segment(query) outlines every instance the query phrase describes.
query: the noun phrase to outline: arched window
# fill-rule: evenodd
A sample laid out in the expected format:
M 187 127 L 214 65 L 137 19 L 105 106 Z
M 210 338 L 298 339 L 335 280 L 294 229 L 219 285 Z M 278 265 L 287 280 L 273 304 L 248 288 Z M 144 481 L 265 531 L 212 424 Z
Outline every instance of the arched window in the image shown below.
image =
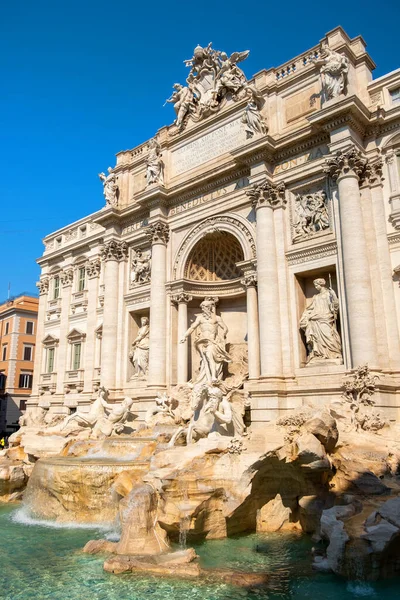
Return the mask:
M 220 231 L 207 234 L 198 242 L 192 250 L 187 261 L 185 269 L 185 278 L 194 281 L 211 282 L 235 279 L 241 277 L 241 272 L 236 263 L 244 260 L 243 250 L 239 241 L 232 234 Z

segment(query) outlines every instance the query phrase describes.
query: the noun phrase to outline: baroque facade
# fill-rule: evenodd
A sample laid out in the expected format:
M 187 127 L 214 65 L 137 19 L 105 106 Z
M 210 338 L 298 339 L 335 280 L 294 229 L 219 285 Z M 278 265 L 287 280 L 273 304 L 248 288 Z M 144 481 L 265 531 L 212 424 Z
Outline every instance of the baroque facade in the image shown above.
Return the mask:
M 155 137 L 134 149 L 118 153 L 116 165 L 100 175 L 106 203 L 101 210 L 46 237 L 41 265 L 38 335 L 33 392 L 29 402 L 60 413 L 87 412 L 101 385 L 108 390 L 111 403 L 130 395 L 134 401 L 132 409 L 140 423 L 158 395 L 189 381 L 238 379 L 251 407 L 251 421 L 255 427 L 307 402 L 323 402 L 341 397 L 344 376 L 365 363 L 377 377 L 376 402 L 389 420 L 399 419 L 400 353 L 400 286 L 400 69 L 373 81 L 374 64 L 360 35 L 351 40 L 340 27 L 330 31 L 319 44 L 281 66 L 261 71 L 248 80 L 241 67 L 249 52 L 236 52 L 229 57 L 211 46 L 197 48 L 189 61 L 186 85 L 176 84 L 168 102 L 174 105 L 176 121 L 158 131 Z

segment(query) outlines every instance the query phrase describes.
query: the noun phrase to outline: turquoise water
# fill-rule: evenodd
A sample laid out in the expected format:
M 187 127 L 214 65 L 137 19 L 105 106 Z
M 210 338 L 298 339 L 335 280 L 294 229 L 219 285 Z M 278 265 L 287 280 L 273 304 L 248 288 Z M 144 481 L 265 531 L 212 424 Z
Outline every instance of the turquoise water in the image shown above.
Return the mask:
M 80 550 L 89 539 L 105 537 L 106 533 L 98 528 L 58 528 L 30 523 L 21 508 L 6 506 L 0 508 L 0 600 L 145 600 L 265 600 L 321 600 L 348 600 L 356 598 L 370 598 L 374 600 L 399 600 L 400 581 L 381 584 L 349 583 L 333 576 L 316 574 L 311 571 L 311 542 L 304 536 L 272 534 L 265 536 L 254 535 L 221 541 L 210 541 L 195 547 L 204 566 L 215 567 L 225 567 L 266 572 L 270 574 L 270 584 L 266 590 L 250 592 L 223 584 L 214 585 L 206 582 L 180 581 L 130 575 L 111 575 L 103 572 L 102 565 L 105 558 L 83 554 Z M 261 542 L 265 553 L 254 552 L 255 545 Z

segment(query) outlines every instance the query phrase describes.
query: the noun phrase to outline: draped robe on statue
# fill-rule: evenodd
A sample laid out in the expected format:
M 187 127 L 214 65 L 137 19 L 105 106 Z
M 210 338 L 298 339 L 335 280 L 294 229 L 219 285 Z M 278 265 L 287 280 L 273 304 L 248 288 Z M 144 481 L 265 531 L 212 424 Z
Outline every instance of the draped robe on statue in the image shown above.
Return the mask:
M 300 320 L 300 326 L 305 332 L 307 346 L 310 352 L 307 362 L 316 361 L 327 359 L 340 359 L 342 358 L 340 337 L 336 328 L 336 318 L 339 302 L 333 290 L 329 290 L 324 287 L 320 292 L 314 296 L 312 302 L 305 310 Z

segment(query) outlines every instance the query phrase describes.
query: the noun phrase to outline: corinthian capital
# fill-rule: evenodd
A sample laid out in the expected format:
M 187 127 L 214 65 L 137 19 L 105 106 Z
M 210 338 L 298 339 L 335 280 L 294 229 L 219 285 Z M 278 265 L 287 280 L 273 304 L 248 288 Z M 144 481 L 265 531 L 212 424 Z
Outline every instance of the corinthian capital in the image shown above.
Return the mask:
M 340 150 L 333 156 L 326 157 L 326 165 L 324 169 L 324 172 L 329 174 L 333 180 L 337 180 L 340 177 L 347 175 L 354 175 L 358 177 L 360 181 L 364 179 L 366 171 L 367 160 L 355 146 L 353 146 L 344 151 Z
M 191 301 L 193 297 L 190 295 L 183 292 L 181 292 L 171 297 L 171 299 L 172 303 L 177 304 L 187 303 Z
M 157 222 L 152 224 L 147 227 L 145 232 L 152 244 L 158 243 L 167 244 L 169 239 L 169 226 L 161 221 Z
M 241 284 L 247 288 L 250 287 L 255 287 L 257 284 L 257 276 L 256 272 L 248 272 L 241 280 Z
M 72 285 L 74 277 L 74 272 L 72 268 L 71 268 L 63 270 L 60 274 L 60 279 L 63 287 L 66 287 Z
M 39 290 L 39 294 L 42 295 L 47 294 L 49 290 L 49 278 L 44 278 L 35 283 Z
M 273 209 L 279 208 L 285 206 L 287 201 L 285 191 L 285 186 L 284 182 L 275 185 L 267 180 L 261 183 L 253 185 L 252 188 L 245 193 L 251 198 L 253 206 L 256 210 L 263 206 L 267 206 Z
M 103 245 L 100 249 L 100 255 L 102 260 L 107 261 L 113 260 L 117 261 L 121 261 L 127 258 L 128 254 L 128 247 L 126 243 L 122 241 L 111 240 L 103 244 Z
M 101 265 L 100 260 L 97 258 L 88 262 L 86 265 L 86 272 L 88 276 L 89 279 L 95 278 L 99 276 L 100 275 Z

